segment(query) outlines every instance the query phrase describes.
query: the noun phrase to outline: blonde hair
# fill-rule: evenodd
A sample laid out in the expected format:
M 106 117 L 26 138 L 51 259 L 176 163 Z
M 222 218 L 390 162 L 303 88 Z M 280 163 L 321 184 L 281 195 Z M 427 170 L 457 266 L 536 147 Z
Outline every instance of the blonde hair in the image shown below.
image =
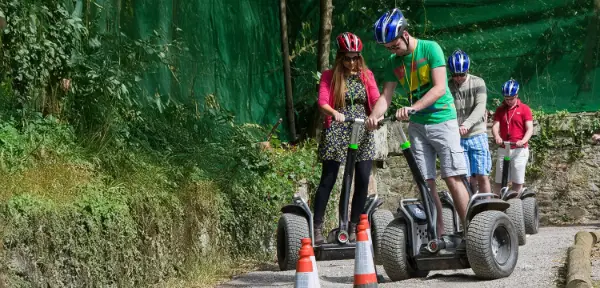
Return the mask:
M 350 71 L 345 67 L 343 62 L 344 58 L 346 52 L 339 52 L 336 54 L 335 65 L 333 71 L 332 83 L 331 84 L 333 88 L 332 93 L 335 100 L 334 101 L 335 108 L 345 107 L 345 97 L 346 87 L 345 82 L 346 76 Z M 365 73 L 368 69 L 364 60 L 361 54 L 357 54 L 360 56 L 358 62 L 358 66 L 361 73 Z

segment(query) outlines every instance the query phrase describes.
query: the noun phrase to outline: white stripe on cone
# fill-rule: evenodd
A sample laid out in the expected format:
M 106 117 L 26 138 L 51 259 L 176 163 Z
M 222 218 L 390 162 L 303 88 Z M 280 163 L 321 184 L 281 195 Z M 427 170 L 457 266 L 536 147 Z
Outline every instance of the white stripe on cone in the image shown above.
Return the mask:
M 370 226 L 366 230 L 368 236 L 369 242 L 369 247 L 370 245 L 372 256 L 374 253 L 374 248 L 372 242 Z
M 312 273 L 308 272 L 297 272 L 295 278 L 295 283 L 294 288 L 309 288 L 313 287 L 311 281 L 312 283 Z
M 375 274 L 374 264 L 372 254 L 369 245 L 366 241 L 358 241 L 356 249 L 356 262 L 358 262 L 355 267 L 354 275 Z
M 315 256 L 310 256 L 313 266 L 313 269 L 311 281 L 311 286 L 309 287 L 320 288 L 320 283 L 317 269 L 317 265 Z

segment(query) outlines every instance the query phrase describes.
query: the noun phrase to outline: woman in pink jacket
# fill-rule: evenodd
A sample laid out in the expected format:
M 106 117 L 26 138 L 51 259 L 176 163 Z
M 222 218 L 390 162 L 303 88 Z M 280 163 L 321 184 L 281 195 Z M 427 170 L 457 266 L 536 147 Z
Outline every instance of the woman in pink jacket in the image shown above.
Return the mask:
M 333 70 L 325 70 L 321 75 L 318 101 L 321 112 L 325 114 L 324 128 L 319 147 L 319 156 L 322 162 L 322 176 L 315 196 L 314 213 L 315 245 L 325 241 L 322 231 L 323 219 L 330 193 L 335 183 L 341 163 L 345 163 L 348 144 L 350 139 L 351 129 L 351 123 L 344 123 L 345 117 L 349 117 L 366 119 L 369 115 L 380 94 L 372 72 L 367 68 L 361 54 L 362 48 L 362 42 L 356 35 L 348 32 L 340 34 L 337 38 L 338 49 Z M 352 201 L 351 213 L 349 227 L 350 241 L 354 241 L 356 237 L 356 226 L 360 219 L 360 215 L 366 202 L 369 178 L 375 153 L 375 148 L 373 131 L 367 130 L 363 127 L 360 132 L 359 137 L 360 141 L 355 169 L 355 191 Z

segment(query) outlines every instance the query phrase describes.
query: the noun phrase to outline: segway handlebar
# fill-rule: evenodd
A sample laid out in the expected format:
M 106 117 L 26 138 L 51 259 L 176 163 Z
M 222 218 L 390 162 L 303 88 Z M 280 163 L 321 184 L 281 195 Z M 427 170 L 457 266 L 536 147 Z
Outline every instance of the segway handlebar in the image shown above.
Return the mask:
M 378 122 L 378 127 L 380 127 L 384 124 L 388 122 L 397 121 L 399 121 L 396 117 L 395 115 L 391 115 Z M 402 143 L 404 143 L 408 141 L 408 140 L 404 132 L 404 130 L 401 126 L 400 129 L 400 135 Z M 414 115 L 416 112 L 416 110 L 411 110 L 413 109 L 409 110 L 409 115 Z
M 380 127 L 384 125 L 386 123 L 390 122 L 399 121 L 394 114 L 394 115 L 389 116 L 378 122 L 378 126 Z M 412 115 L 416 114 L 416 110 L 409 110 L 409 115 Z
M 346 118 L 345 118 L 344 122 L 353 123 L 364 123 L 365 121 L 365 119 L 360 118 L 356 118 L 348 117 Z
M 507 141 L 503 141 L 502 144 L 498 145 L 501 147 L 504 146 L 506 149 L 507 145 L 509 148 L 513 146 L 513 145 L 515 146 L 518 144 L 515 142 Z

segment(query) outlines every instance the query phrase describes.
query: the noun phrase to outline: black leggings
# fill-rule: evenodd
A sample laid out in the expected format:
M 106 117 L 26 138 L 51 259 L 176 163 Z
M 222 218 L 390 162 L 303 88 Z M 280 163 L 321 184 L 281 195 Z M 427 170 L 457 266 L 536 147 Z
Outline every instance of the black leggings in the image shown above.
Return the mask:
M 314 225 L 320 225 L 323 223 L 323 218 L 329 198 L 337 177 L 340 166 L 340 162 L 329 160 L 323 161 L 322 174 L 319 186 L 316 193 L 314 207 Z M 353 223 L 358 223 L 360 219 L 360 214 L 363 212 L 367 197 L 368 191 L 368 186 L 372 165 L 372 161 L 360 161 L 355 164 L 354 187 L 354 193 L 352 201 L 350 220 Z

